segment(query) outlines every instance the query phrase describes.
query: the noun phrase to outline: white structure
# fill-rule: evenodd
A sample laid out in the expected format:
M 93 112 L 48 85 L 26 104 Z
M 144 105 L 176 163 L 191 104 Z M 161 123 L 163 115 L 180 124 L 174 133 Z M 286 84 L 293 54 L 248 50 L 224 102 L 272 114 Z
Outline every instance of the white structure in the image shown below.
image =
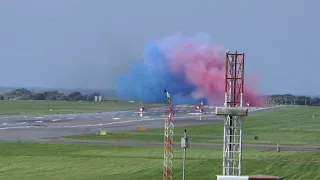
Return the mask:
M 267 180 L 282 180 L 285 178 L 283 177 L 270 176 L 258 175 L 251 175 L 249 176 L 217 176 L 217 180 L 264 180 L 262 179 Z
M 224 107 L 216 107 L 216 115 L 220 115 L 225 117 L 224 124 L 224 133 L 223 156 L 223 176 L 241 176 L 241 170 L 242 148 L 242 117 L 248 115 L 248 109 L 243 107 L 243 100 L 244 70 L 244 54 L 232 53 L 231 54 L 229 50 L 226 55 L 226 69 L 225 92 L 225 100 Z
M 247 116 L 248 114 L 248 110 L 247 108 L 237 107 L 216 107 L 216 115 L 221 115 L 225 116 L 224 125 L 224 133 L 223 156 L 223 175 L 235 175 L 239 176 L 241 175 L 241 171 L 242 139 L 242 116 Z
M 96 96 L 94 97 L 94 101 L 98 102 L 97 101 L 101 102 L 102 100 L 102 96 Z
M 249 176 L 217 176 L 217 180 L 249 180 Z

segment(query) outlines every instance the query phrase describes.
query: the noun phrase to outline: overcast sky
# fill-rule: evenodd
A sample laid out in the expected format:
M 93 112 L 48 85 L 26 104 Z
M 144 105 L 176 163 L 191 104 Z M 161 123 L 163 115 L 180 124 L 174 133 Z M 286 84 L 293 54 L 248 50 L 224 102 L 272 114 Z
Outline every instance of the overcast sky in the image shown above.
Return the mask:
M 207 32 L 219 44 L 246 53 L 246 73 L 254 73 L 258 75 L 261 88 L 264 93 L 286 93 L 319 95 L 320 81 L 315 80 L 320 76 L 320 61 L 318 56 L 320 37 L 319 9 L 320 1 L 312 0 L 201 0 L 164 0 L 160 1 L 144 0 L 50 0 L 0 0 L 0 86 L 50 87 L 69 88 L 101 88 L 105 89 L 114 88 L 113 79 L 119 72 L 126 70 L 132 60 L 138 59 L 142 56 L 144 44 L 150 40 L 160 39 L 178 32 L 191 36 L 197 32 Z

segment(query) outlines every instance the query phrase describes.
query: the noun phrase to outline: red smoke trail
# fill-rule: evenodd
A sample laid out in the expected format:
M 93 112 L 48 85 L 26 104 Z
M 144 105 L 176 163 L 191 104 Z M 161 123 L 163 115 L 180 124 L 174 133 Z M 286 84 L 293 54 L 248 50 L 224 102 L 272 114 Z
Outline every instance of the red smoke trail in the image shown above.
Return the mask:
M 173 73 L 183 75 L 186 79 L 197 87 L 198 93 L 205 95 L 208 99 L 216 104 L 222 104 L 224 101 L 225 72 L 225 53 L 222 48 L 219 48 L 206 45 L 200 45 L 196 43 L 188 41 L 181 41 L 179 45 L 169 53 L 168 58 L 170 59 L 169 64 Z M 245 87 L 244 94 L 244 103 L 249 102 L 250 106 L 257 106 L 261 105 L 261 100 L 259 97 L 257 92 L 251 87 L 258 87 L 255 85 L 251 85 L 250 82 L 245 80 L 246 84 L 251 86 Z M 254 79 L 252 76 L 250 79 Z

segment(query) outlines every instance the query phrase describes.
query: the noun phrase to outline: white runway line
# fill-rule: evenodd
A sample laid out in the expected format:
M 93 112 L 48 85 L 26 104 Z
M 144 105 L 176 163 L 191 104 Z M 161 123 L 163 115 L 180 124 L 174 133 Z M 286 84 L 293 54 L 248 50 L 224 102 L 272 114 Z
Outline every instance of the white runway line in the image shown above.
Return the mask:
M 163 120 L 163 118 L 150 118 L 148 119 L 132 120 L 123 121 L 113 122 L 101 124 L 97 124 L 83 125 L 67 126 L 51 126 L 48 128 L 72 128 L 83 127 L 87 127 L 104 126 L 118 124 L 132 123 L 135 122 L 152 121 L 159 120 Z M 181 119 L 194 118 L 194 116 L 179 116 L 175 117 L 175 119 Z M 206 117 L 214 117 L 214 115 L 206 115 Z
M 18 129 L 27 128 L 40 128 L 42 127 L 30 126 L 18 126 L 14 127 L 6 127 L 0 128 L 0 130 L 14 129 Z
M 188 113 L 186 114 L 195 115 L 201 115 L 203 113 Z
M 114 120 L 118 120 L 122 118 L 120 118 L 111 118 Z
M 36 121 L 36 123 L 40 123 L 44 121 Z
M 52 119 L 51 121 L 55 122 L 56 121 L 60 121 L 60 119 Z
M 160 117 L 156 118 L 152 118 L 146 119 L 134 120 L 120 121 L 107 123 L 101 124 L 96 124 L 84 125 L 66 126 L 50 126 L 47 128 L 69 128 L 86 127 L 90 127 L 105 126 L 117 124 L 122 124 L 138 122 L 148 121 L 163 120 L 163 117 Z M 6 127 L 0 128 L 0 130 L 14 129 L 29 128 L 43 128 L 45 127 L 29 126 L 18 126 L 16 127 Z M 194 118 L 194 116 L 176 116 L 175 119 L 181 119 Z M 278 107 L 269 107 L 265 108 L 262 109 L 269 109 L 276 108 Z M 206 115 L 206 117 L 213 117 L 216 115 Z M 132 115 L 135 116 L 135 114 Z M 281 107 L 280 105 L 279 107 Z M 255 111 L 254 109 L 253 111 Z

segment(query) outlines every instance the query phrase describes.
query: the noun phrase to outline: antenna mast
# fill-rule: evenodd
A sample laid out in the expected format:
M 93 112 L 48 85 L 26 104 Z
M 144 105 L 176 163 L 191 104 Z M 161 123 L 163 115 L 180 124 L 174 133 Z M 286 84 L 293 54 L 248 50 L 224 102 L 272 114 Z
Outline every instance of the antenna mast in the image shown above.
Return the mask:
M 173 152 L 174 146 L 173 148 L 174 138 L 174 111 L 173 106 L 171 103 L 171 98 L 169 102 L 168 110 L 166 113 L 166 117 L 164 125 L 164 159 L 163 176 L 163 180 L 172 180 L 172 176 L 173 158 Z

